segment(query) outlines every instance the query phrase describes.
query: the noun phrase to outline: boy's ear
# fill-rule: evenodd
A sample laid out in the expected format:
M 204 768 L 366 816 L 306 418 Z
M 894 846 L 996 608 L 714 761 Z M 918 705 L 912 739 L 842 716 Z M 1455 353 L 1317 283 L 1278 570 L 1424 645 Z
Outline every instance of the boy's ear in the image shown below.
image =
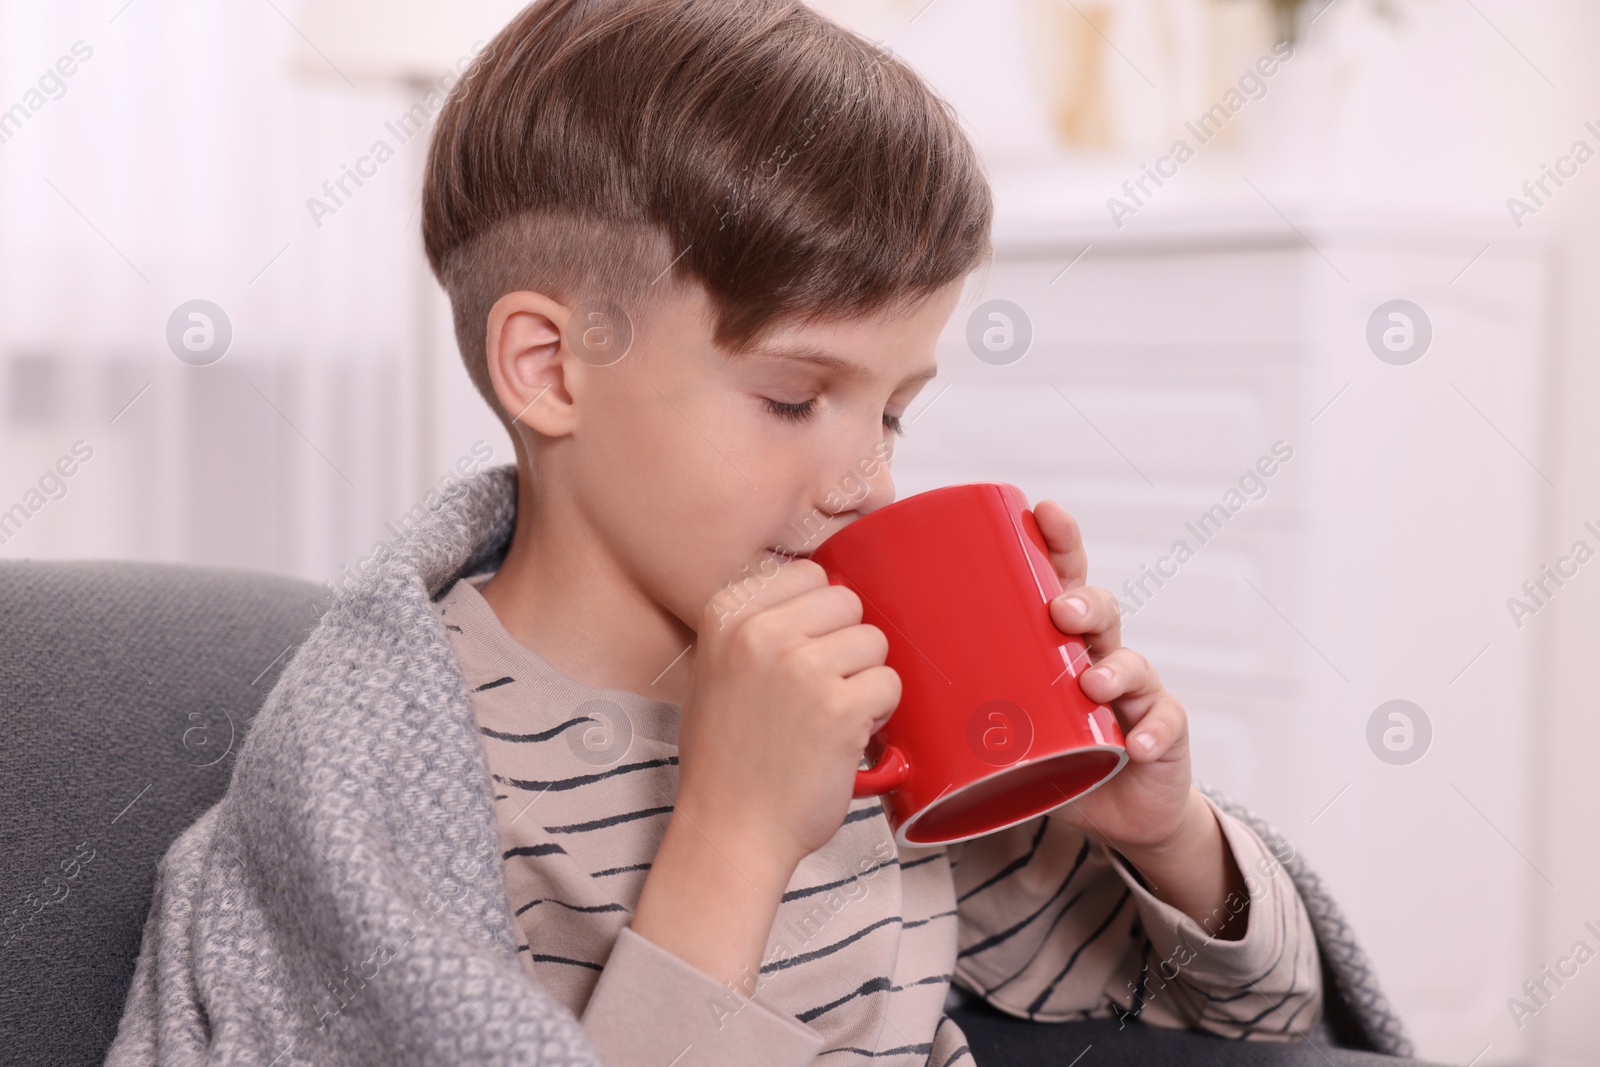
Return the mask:
M 576 412 L 574 389 L 582 386 L 573 377 L 582 375 L 583 362 L 572 358 L 562 339 L 572 309 L 538 292 L 520 291 L 504 294 L 489 311 L 485 343 L 488 372 L 499 400 L 512 419 L 547 437 L 565 436 L 574 429 Z

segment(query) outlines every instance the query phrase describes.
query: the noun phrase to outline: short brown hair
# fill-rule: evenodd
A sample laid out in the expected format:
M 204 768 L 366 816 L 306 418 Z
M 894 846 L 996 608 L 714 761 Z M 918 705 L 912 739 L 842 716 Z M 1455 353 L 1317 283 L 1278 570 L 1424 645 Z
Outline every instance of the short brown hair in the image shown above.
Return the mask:
M 495 37 L 451 93 L 438 121 L 426 166 L 421 227 L 430 265 L 451 298 L 456 336 L 469 373 L 481 394 L 505 421 L 487 372 L 484 342 L 488 310 L 505 293 L 531 288 L 569 304 L 609 299 L 639 318 L 664 288 L 655 281 L 702 284 L 715 311 L 714 341 L 735 352 L 780 323 L 844 318 L 906 306 L 963 277 L 989 259 L 992 199 L 982 168 L 952 109 L 895 56 L 794 0 L 535 0 Z

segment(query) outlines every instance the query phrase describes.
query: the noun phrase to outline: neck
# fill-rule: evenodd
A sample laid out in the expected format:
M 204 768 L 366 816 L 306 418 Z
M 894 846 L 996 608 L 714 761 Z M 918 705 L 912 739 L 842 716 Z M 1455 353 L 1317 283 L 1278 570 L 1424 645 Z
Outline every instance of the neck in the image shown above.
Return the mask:
M 694 654 L 694 631 L 640 588 L 570 496 L 536 487 L 528 474 L 529 465 L 519 461 L 515 529 L 504 563 L 480 591 L 510 635 L 568 677 L 595 687 L 630 691 L 653 699 L 682 703 L 687 695 Z

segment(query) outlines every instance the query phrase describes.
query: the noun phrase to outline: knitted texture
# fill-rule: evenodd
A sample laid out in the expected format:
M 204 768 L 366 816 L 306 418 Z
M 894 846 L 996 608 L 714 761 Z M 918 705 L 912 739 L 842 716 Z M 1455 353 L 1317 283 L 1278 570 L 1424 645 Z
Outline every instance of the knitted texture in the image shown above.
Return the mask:
M 1410 1059 L 1415 1052 L 1403 1024 L 1379 986 L 1370 963 L 1330 893 L 1294 847 L 1271 824 L 1211 786 L 1196 781 L 1196 785 L 1224 811 L 1242 821 L 1258 835 L 1290 875 L 1303 902 L 1317 938 L 1324 985 L 1324 1024 L 1338 1045 Z
M 516 467 L 489 468 L 428 499 L 422 521 L 375 553 L 371 566 L 339 589 L 320 623 L 289 661 L 242 745 L 226 794 L 173 843 L 161 861 L 135 973 L 107 1065 L 306 1067 L 325 1065 L 481 1064 L 496 1067 L 601 1067 L 602 1061 L 575 1016 L 527 978 L 519 962 L 501 863 L 491 783 L 463 677 L 431 601 L 457 579 L 497 568 L 509 547 L 516 509 Z M 1307 906 L 1322 951 L 1329 1025 L 1339 1042 L 1404 1056 L 1411 1048 L 1340 913 L 1298 855 L 1284 862 Z M 1282 856 L 1291 851 L 1278 834 L 1247 811 L 1207 791 Z
M 493 568 L 510 540 L 515 508 L 514 467 L 483 472 L 434 501 L 418 526 L 379 554 L 375 566 L 339 591 L 319 624 L 287 664 L 241 747 L 227 793 L 172 845 L 162 860 L 123 1019 L 106 1062 L 110 1065 L 327 1065 L 480 1064 L 498 1067 L 601 1067 L 602 1060 L 573 1014 L 528 979 L 518 960 L 500 858 L 490 779 L 461 673 L 429 599 L 460 574 Z

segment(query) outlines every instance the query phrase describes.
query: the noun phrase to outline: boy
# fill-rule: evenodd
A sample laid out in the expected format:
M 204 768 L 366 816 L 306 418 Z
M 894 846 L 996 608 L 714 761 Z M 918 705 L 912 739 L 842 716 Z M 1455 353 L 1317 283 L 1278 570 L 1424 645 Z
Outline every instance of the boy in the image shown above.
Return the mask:
M 780 0 L 544 0 L 527 7 L 483 52 L 441 113 L 423 187 L 425 249 L 452 302 L 458 339 L 470 377 L 511 433 L 518 463 L 475 475 L 338 600 L 286 671 L 246 739 L 229 793 L 165 858 L 133 990 L 110 1062 L 192 1062 L 229 1052 L 241 1062 L 614 1064 L 971 1064 L 961 1031 L 944 1012 L 954 984 L 1005 1012 L 1040 1021 L 1116 1016 L 1240 1037 L 1304 1039 L 1324 1012 L 1318 940 L 1284 853 L 1191 784 L 1185 712 L 1142 657 L 1123 647 L 1112 594 L 1089 585 L 1078 527 L 1054 502 L 1035 509 L 1066 591 L 1049 609 L 1062 633 L 1084 634 L 1096 665 L 1080 684 L 1124 723 L 1131 763 L 1102 789 L 1025 825 L 949 848 L 896 849 L 878 799 L 851 800 L 851 782 L 871 734 L 895 712 L 900 685 L 857 599 L 804 557 L 820 539 L 893 499 L 889 461 L 902 416 L 936 370 L 932 351 L 970 273 L 989 256 L 990 191 L 951 113 L 907 68 L 797 3 Z
M 1131 1010 L 1137 994 L 1149 1020 L 1291 1039 L 1318 1021 L 1321 995 L 1314 934 L 1288 876 L 1278 869 L 1249 901 L 1241 872 L 1273 858 L 1243 825 L 1218 816 L 1191 785 L 1184 713 L 1142 658 L 1121 646 L 1113 596 L 1085 585 L 1082 545 L 1072 520 L 1051 502 L 1035 511 L 1068 591 L 1051 609 L 1062 632 L 1085 634 L 1097 666 L 1082 679 L 1087 694 L 1117 709 L 1129 731 L 1131 766 L 1083 801 L 1011 831 L 947 849 L 895 852 L 878 800 L 850 801 L 853 774 L 870 734 L 892 714 L 900 694 L 881 631 L 861 624 L 861 602 L 802 556 L 823 537 L 894 498 L 885 449 L 934 369 L 933 350 L 967 275 L 987 254 L 989 196 L 973 155 L 950 119 L 903 68 L 792 4 L 538 5 L 524 12 L 441 114 L 424 193 L 428 255 L 455 302 L 460 345 L 479 390 L 507 422 L 518 454 L 518 524 L 499 570 L 457 583 L 438 604 L 466 676 L 495 784 L 508 883 L 528 974 L 580 1016 L 609 1063 L 667 1064 L 688 1045 L 693 1063 L 803 1063 L 826 1050 L 833 1060 L 946 1064 L 959 1059 L 960 1031 L 941 1019 L 951 972 L 999 1006 L 1045 1021 Z M 1183 976 L 1163 995 L 1145 975 L 1186 936 L 1217 938 L 1168 964 Z M 604 226 L 539 219 L 588 199 Z

